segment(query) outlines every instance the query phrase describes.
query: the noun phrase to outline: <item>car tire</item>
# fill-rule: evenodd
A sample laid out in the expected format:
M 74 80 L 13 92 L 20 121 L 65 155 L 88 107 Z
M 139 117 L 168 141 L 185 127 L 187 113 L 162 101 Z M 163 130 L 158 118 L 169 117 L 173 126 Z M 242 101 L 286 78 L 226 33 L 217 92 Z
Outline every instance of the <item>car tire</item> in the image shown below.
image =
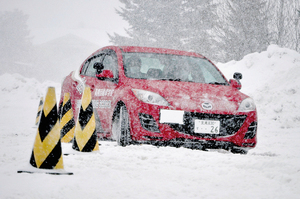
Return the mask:
M 119 107 L 118 107 L 115 115 L 113 119 L 112 127 L 114 139 L 117 141 L 118 145 L 123 146 L 125 146 L 130 145 L 131 141 L 130 127 L 129 122 L 129 117 L 128 112 L 125 106 L 123 105 Z
M 230 153 L 237 154 L 241 154 L 245 155 L 249 152 L 247 150 L 236 147 L 233 147 L 230 151 L 232 152 Z

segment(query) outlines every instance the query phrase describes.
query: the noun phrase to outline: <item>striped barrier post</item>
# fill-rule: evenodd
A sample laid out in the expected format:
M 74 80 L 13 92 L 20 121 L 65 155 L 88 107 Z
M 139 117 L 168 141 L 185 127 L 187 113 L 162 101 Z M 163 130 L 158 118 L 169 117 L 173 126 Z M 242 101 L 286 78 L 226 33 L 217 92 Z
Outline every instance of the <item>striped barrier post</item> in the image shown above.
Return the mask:
M 35 125 L 37 126 L 38 125 L 40 120 L 40 116 L 43 104 L 43 97 L 41 97 L 40 100 L 37 114 L 36 119 Z
M 31 166 L 40 169 L 47 169 L 45 173 L 61 175 L 59 174 L 65 174 L 70 175 L 74 173 L 64 172 L 63 160 L 61 144 L 59 125 L 55 93 L 55 87 L 49 87 L 46 95 L 43 108 L 41 112 L 41 116 L 31 156 L 30 161 Z M 18 171 L 18 173 L 26 172 L 29 173 L 35 173 L 31 171 Z
M 70 94 L 69 93 L 65 93 L 61 110 L 60 126 L 61 142 L 67 143 L 72 141 L 72 140 L 74 136 L 75 124 L 72 107 L 70 96 Z
M 85 87 L 82 97 L 80 110 L 79 113 L 75 128 L 75 136 L 74 136 L 72 148 L 75 150 L 82 152 L 87 152 L 98 151 L 99 147 L 97 138 L 96 127 L 95 116 L 93 110 L 92 100 L 90 87 Z

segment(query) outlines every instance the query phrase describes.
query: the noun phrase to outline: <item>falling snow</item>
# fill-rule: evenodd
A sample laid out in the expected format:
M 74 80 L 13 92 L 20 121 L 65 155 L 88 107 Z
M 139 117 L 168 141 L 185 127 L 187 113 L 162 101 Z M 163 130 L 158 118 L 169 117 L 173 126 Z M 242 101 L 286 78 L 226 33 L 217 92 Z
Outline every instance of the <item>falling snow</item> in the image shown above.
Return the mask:
M 117 146 L 116 142 L 100 141 L 99 152 L 85 153 L 75 152 L 70 144 L 62 144 L 63 155 L 64 167 L 66 171 L 75 173 L 71 176 L 59 175 L 16 173 L 21 169 L 28 168 L 34 140 L 36 135 L 35 118 L 39 103 L 40 97 L 45 95 L 47 86 L 55 86 L 58 100 L 60 92 L 60 83 L 46 82 L 41 83 L 35 79 L 29 79 L 17 74 L 5 74 L 0 76 L 0 152 L 0 198 L 130 198 L 265 198 L 299 198 L 300 192 L 300 147 L 298 143 L 300 139 L 300 54 L 292 50 L 280 48 L 276 46 L 270 46 L 267 51 L 247 55 L 241 61 L 216 64 L 227 77 L 231 78 L 233 72 L 240 72 L 244 75 L 241 81 L 243 85 L 242 92 L 248 94 L 255 100 L 258 111 L 258 145 L 246 155 L 232 154 L 226 151 L 220 150 L 201 151 L 183 148 L 163 147 L 157 147 L 149 145 L 133 145 L 125 147 Z

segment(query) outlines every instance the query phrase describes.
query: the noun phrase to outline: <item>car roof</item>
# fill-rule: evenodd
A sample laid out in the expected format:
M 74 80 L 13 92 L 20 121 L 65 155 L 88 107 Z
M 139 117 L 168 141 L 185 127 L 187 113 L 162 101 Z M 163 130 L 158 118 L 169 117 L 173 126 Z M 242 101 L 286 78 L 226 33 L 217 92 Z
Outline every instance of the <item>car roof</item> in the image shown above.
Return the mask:
M 186 51 L 172 49 L 162 48 L 147 47 L 137 46 L 119 46 L 120 49 L 124 52 L 129 52 L 154 53 L 170 54 L 179 55 L 192 56 L 204 58 L 204 56 L 200 54 L 194 52 L 190 52 Z

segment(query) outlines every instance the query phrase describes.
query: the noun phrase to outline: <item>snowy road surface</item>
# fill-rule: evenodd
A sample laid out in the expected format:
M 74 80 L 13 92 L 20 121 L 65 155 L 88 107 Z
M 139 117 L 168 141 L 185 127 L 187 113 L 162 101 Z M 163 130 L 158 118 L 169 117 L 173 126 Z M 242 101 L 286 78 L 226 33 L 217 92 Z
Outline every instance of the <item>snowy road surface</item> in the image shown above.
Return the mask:
M 37 130 L 32 127 L 34 115 L 30 110 L 18 109 L 12 114 L 9 109 L 14 107 L 7 107 L 5 111 L 10 117 L 5 119 L 1 113 L 1 121 L 15 121 L 8 125 L 1 124 L 0 186 L 0 198 L 140 198 L 262 198 L 299 198 L 300 190 L 300 148 L 298 142 L 300 138 L 299 128 L 291 129 L 276 129 L 259 125 L 259 142 L 256 148 L 245 155 L 237 155 L 221 150 L 207 152 L 182 148 L 162 147 L 158 148 L 148 145 L 121 147 L 114 142 L 101 141 L 100 151 L 86 154 L 73 152 L 70 144 L 63 144 L 63 153 L 72 153 L 67 156 L 63 156 L 65 170 L 75 174 L 71 176 L 61 176 L 42 174 L 17 174 L 18 170 L 26 168 L 31 154 L 34 138 Z M 16 121 L 26 121 L 26 123 L 20 122 Z

